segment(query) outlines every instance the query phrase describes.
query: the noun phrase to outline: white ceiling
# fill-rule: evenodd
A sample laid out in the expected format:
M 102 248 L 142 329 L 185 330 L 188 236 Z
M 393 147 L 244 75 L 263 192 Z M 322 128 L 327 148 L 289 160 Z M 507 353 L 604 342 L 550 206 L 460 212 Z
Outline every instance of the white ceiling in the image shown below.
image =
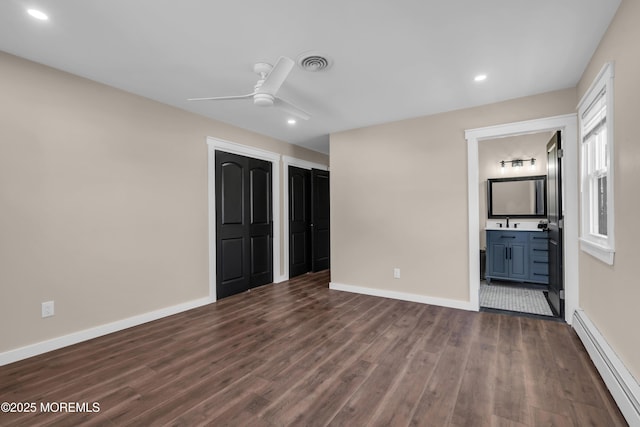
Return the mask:
M 0 50 L 193 112 L 321 152 L 329 153 L 328 135 L 333 132 L 490 103 L 575 86 L 621 1 L 617 0 L 439 0 L 252 0 L 228 1 L 198 0 L 1 0 L 0 5 Z M 253 106 L 250 100 L 189 103 L 187 98 L 251 93 L 257 78 L 252 69 L 255 61 L 275 62 L 279 56 L 297 57 L 305 51 L 318 51 L 334 61 L 330 70 L 313 73 L 295 67 L 278 94 L 311 113 L 312 118 L 292 126 L 286 124 L 287 114 L 276 109 Z M 27 7 L 39 8 L 50 16 L 49 21 L 37 21 L 26 14 Z M 483 83 L 474 83 L 474 76 L 483 72 L 489 76 Z

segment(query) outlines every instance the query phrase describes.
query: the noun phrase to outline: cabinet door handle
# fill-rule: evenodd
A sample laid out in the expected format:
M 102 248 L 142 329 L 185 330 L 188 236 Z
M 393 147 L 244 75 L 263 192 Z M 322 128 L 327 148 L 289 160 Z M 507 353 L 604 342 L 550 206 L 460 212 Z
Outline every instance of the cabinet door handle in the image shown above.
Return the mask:
M 502 235 L 501 238 L 510 238 L 512 239 L 517 237 L 515 236 L 508 236 Z

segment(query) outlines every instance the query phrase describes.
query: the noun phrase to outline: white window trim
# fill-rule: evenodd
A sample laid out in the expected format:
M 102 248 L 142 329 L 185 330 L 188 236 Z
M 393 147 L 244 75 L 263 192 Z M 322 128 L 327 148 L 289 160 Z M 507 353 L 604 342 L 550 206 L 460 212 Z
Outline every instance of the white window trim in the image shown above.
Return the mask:
M 608 62 L 603 66 L 598 75 L 584 95 L 578 105 L 579 130 L 580 134 L 579 141 L 581 157 L 580 187 L 581 195 L 581 220 L 580 249 L 609 265 L 613 265 L 615 252 L 614 227 L 615 220 L 614 203 L 614 139 L 613 135 L 614 121 L 614 106 L 613 93 L 614 67 L 613 62 Z M 591 207 L 589 203 L 589 197 L 585 197 L 585 193 L 589 188 L 585 188 L 586 172 L 582 144 L 582 117 L 587 108 L 594 102 L 603 89 L 605 90 L 607 129 L 607 154 L 609 162 L 607 172 L 607 238 L 590 234 Z

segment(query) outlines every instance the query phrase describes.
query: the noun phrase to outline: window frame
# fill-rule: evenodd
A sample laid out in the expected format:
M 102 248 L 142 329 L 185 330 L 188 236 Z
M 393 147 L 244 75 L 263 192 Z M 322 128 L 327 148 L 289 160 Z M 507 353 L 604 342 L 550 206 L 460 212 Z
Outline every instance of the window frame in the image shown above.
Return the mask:
M 578 105 L 578 119 L 580 154 L 580 197 L 581 216 L 580 249 L 609 265 L 613 265 L 615 252 L 614 221 L 614 148 L 613 126 L 614 122 L 614 87 L 614 67 L 613 62 L 608 62 L 603 66 L 598 75 L 584 95 Z M 594 155 L 594 148 L 587 145 L 584 140 L 585 126 L 586 122 L 585 117 L 591 107 L 601 100 L 602 99 L 606 108 L 604 130 L 606 148 L 599 154 L 604 154 L 605 168 L 596 170 L 589 169 L 587 162 L 592 158 L 587 155 L 587 150 L 591 149 L 591 155 Z M 598 197 L 594 197 L 592 193 L 593 189 L 589 182 L 606 176 L 606 235 L 591 232 L 594 221 L 598 222 Z M 588 130 L 596 129 L 598 124 Z

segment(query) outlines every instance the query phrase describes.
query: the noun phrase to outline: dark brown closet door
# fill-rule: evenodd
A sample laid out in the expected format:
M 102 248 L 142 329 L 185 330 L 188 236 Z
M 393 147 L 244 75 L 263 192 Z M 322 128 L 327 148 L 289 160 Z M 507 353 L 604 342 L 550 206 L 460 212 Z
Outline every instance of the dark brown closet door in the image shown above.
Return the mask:
M 271 163 L 234 154 L 216 151 L 216 237 L 216 262 L 217 298 L 222 298 L 245 291 L 251 288 L 273 282 L 272 264 L 272 212 L 271 177 Z
M 330 189 L 329 182 L 329 171 L 325 171 L 312 169 L 311 174 L 311 205 L 312 269 L 314 272 L 324 270 L 330 267 L 330 208 L 329 193 Z
M 289 166 L 289 276 L 291 278 L 311 271 L 311 174 L 310 170 Z

